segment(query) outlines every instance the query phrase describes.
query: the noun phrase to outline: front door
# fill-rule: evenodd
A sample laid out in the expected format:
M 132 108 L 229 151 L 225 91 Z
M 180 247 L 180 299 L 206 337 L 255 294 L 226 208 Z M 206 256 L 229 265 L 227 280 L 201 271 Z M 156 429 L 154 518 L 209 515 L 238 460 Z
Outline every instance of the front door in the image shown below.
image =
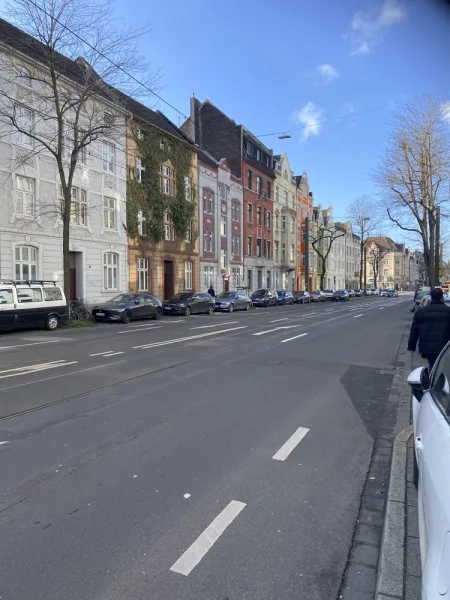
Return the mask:
M 167 300 L 171 298 L 174 294 L 174 276 L 173 261 L 164 261 L 164 299 Z
M 77 296 L 77 287 L 76 283 L 77 279 L 76 262 L 76 252 L 69 252 L 70 272 L 70 292 L 69 296 L 70 300 L 76 300 Z
M 258 269 L 257 274 L 257 289 L 261 289 L 263 287 L 262 280 L 262 270 L 260 269 Z
M 0 330 L 6 330 L 13 329 L 15 322 L 15 306 L 14 299 L 13 290 L 8 288 L 8 289 L 0 289 Z
M 227 277 L 228 278 L 224 278 L 223 286 L 223 290 L 226 292 L 230 291 L 229 290 L 229 278 Z

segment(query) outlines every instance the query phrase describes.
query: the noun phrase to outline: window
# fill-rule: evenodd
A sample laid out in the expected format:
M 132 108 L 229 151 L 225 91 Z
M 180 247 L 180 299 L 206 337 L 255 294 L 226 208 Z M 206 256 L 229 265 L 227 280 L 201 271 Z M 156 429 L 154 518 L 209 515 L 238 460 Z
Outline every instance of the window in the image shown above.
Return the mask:
M 104 197 L 103 203 L 104 209 L 104 229 L 116 230 L 116 201 L 114 198 Z
M 250 190 L 252 189 L 252 175 L 253 175 L 251 170 L 247 170 L 247 185 Z
M 36 280 L 38 275 L 37 266 L 37 249 L 31 246 L 17 246 L 15 249 L 15 278 L 18 280 Z
M 277 213 L 275 216 L 275 231 L 278 231 L 279 229 L 279 217 Z
M 282 243 L 282 257 L 281 255 L 282 260 L 285 260 L 286 258 L 286 244 L 284 243 Z
M 188 261 L 186 262 L 185 263 L 185 288 L 188 290 L 192 289 L 193 281 L 193 263 Z
M 164 237 L 166 241 L 174 241 L 174 227 L 172 222 L 171 215 L 167 210 L 164 214 Z
M 248 223 L 251 224 L 252 224 L 253 214 L 253 208 L 252 204 L 248 204 Z
M 118 288 L 118 254 L 109 252 L 104 254 L 103 265 L 103 284 L 105 290 L 114 290 Z
M 388 276 L 389 272 L 389 271 L 388 269 L 384 269 L 383 274 L 384 276 Z
M 280 187 L 276 186 L 276 191 L 275 196 L 276 202 L 279 202 L 279 188 Z
M 207 252 L 214 252 L 213 230 L 208 229 L 204 229 L 203 240 L 203 250 Z
M 282 231 L 285 232 L 286 230 L 286 216 L 282 216 Z
M 184 179 L 185 199 L 190 202 L 192 201 L 192 181 L 190 177 L 185 176 Z
M 253 150 L 251 142 L 247 141 L 246 142 L 246 151 L 248 154 L 252 154 L 253 152 Z
M 275 257 L 274 257 L 277 262 L 279 259 L 279 242 L 277 241 L 275 241 Z
M 256 150 L 256 157 L 258 161 L 261 161 L 261 151 L 258 147 Z
M 291 218 L 290 225 L 290 231 L 291 233 L 295 233 L 295 217 L 292 216 Z
M 384 265 L 388 265 L 388 261 L 386 258 L 383 262 Z
M 291 244 L 290 249 L 290 261 L 293 262 L 294 260 L 294 250 L 295 252 L 294 246 L 295 245 Z
M 266 257 L 267 257 L 267 241 L 265 238 L 263 241 L 263 256 Z
M 240 237 L 238 236 L 233 236 L 232 239 L 232 254 L 235 255 L 240 255 Z
M 141 237 L 147 236 L 146 224 L 146 220 L 141 210 L 139 210 L 138 213 L 138 232 L 139 236 L 143 236 Z
M 267 198 L 270 199 L 271 199 L 271 183 L 269 180 L 267 183 Z
M 87 224 L 87 204 L 86 191 L 73 186 L 71 187 L 71 193 L 70 221 L 72 224 L 86 226 Z M 58 187 L 58 192 L 61 214 L 61 218 L 63 215 L 65 203 L 61 184 Z
M 227 261 L 227 253 L 226 249 L 221 249 L 221 268 L 226 270 L 228 262 Z
M 60 288 L 56 287 L 53 287 L 49 288 L 43 288 L 43 292 L 44 300 L 47 301 L 58 301 L 63 299 L 62 292 Z
M 143 258 L 139 258 L 137 267 L 138 277 L 138 291 L 148 291 L 148 260 Z
M 283 192 L 283 204 L 286 205 L 287 205 L 288 199 L 288 193 L 285 189 Z
M 248 256 L 252 256 L 252 237 L 248 237 L 247 240 L 247 254 Z
M 240 206 L 238 202 L 232 202 L 232 220 L 235 222 L 240 222 Z
M 226 236 L 227 234 L 227 217 L 225 216 L 221 216 L 221 234 L 222 236 Z
M 141 129 L 137 128 L 136 132 L 136 136 L 138 140 L 142 140 L 144 139 L 144 135 Z
M 26 68 L 21 65 L 14 65 L 14 75 L 16 79 L 17 77 L 17 82 L 28 87 L 32 87 L 33 80 L 31 74 Z
M 259 237 L 257 240 L 257 251 L 256 253 L 257 257 L 261 257 L 262 243 L 261 239 Z
M 221 183 L 220 186 L 220 195 L 222 199 L 226 199 L 227 197 L 227 186 L 223 183 Z
M 247 271 L 247 286 L 250 290 L 252 287 L 252 271 L 253 270 L 249 269 Z
M 233 287 L 236 287 L 240 286 L 240 268 L 232 268 L 232 283 Z
M 262 178 L 259 176 L 257 176 L 256 179 L 256 190 L 259 196 L 260 195 L 262 194 Z
M 187 228 L 185 238 L 185 242 L 190 243 L 192 243 L 192 236 L 193 226 L 192 221 L 191 219 Z
M 296 208 L 295 203 L 295 197 L 296 196 L 292 195 L 292 208 L 294 209 Z
M 268 210 L 266 213 L 266 228 L 270 230 L 271 228 L 271 214 Z
M 103 142 L 103 170 L 111 173 L 115 173 L 115 156 L 116 150 L 114 144 L 107 142 Z
M 163 193 L 171 196 L 175 196 L 175 179 L 174 170 L 170 167 L 166 165 L 160 165 L 160 188 Z
M 17 295 L 19 303 L 34 302 L 42 302 L 42 292 L 40 288 L 32 288 L 28 287 L 24 289 L 17 289 Z
M 140 158 L 136 158 L 136 177 L 138 182 L 143 183 L 145 180 L 145 165 L 143 164 L 143 160 Z
M 26 107 L 20 106 L 16 108 L 16 120 L 17 128 L 21 130 L 16 132 L 16 141 L 21 144 L 29 146 L 33 146 L 33 140 L 28 134 L 32 132 L 34 119 L 33 111 Z
M 16 198 L 15 213 L 23 215 L 33 215 L 35 204 L 34 199 L 35 183 L 34 179 L 21 176 L 16 176 Z
M 84 165 L 87 165 L 88 159 L 88 154 L 87 145 L 84 145 L 80 147 L 79 153 L 78 155 L 80 163 Z M 78 138 L 78 142 L 79 146 L 83 141 L 84 138 L 86 134 L 86 132 L 80 129 Z M 85 144 L 87 140 L 84 140 Z
M 262 225 L 262 208 L 263 207 L 259 206 L 257 208 L 257 225 Z
M 212 266 L 207 266 L 205 267 L 204 276 L 204 286 L 208 288 L 208 290 L 210 286 L 214 285 L 214 278 L 215 280 L 214 273 L 214 267 Z
M 400 273 L 399 272 L 400 270 L 399 269 L 395 269 L 395 274 L 397 277 Z
M 203 197 L 203 211 L 208 214 L 214 214 L 213 209 L 214 209 L 213 198 L 213 194 L 212 192 L 208 190 L 204 190 Z
M 271 258 L 271 243 L 269 239 L 267 242 L 267 258 Z

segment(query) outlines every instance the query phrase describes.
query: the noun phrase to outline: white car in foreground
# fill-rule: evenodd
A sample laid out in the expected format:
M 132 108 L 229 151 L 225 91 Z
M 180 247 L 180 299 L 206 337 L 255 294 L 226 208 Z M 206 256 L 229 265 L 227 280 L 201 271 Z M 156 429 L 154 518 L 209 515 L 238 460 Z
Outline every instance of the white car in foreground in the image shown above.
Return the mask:
M 444 349 L 435 364 L 430 377 L 426 367 L 417 368 L 409 375 L 408 380 L 413 392 L 413 408 L 414 442 L 416 462 L 415 474 L 418 491 L 420 545 L 422 561 L 422 600 L 450 600 L 450 417 L 450 342 Z

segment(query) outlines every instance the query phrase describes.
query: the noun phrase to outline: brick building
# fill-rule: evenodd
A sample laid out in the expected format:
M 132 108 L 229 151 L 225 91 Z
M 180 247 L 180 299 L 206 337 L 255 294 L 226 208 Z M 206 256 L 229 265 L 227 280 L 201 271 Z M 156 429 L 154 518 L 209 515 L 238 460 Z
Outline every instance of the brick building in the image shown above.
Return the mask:
M 310 192 L 307 174 L 303 173 L 302 175 L 296 176 L 297 192 L 297 242 L 296 285 L 296 290 L 304 290 L 306 281 L 305 275 L 306 263 L 305 257 L 306 251 L 305 233 L 306 229 L 306 218 L 309 217 L 310 227 L 310 232 L 313 221 L 313 206 L 314 200 L 312 192 Z M 315 258 L 316 254 L 314 251 L 310 240 L 309 245 L 309 265 L 308 290 L 312 292 L 313 288 L 315 267 Z

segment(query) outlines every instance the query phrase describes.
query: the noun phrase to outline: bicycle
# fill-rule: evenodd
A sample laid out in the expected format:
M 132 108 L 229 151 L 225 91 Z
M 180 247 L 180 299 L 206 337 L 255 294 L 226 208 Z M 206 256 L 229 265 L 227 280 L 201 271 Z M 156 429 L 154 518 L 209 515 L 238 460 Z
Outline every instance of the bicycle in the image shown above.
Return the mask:
M 77 322 L 80 320 L 88 321 L 92 320 L 92 315 L 88 309 L 83 305 L 82 306 L 81 301 L 78 297 L 76 300 L 69 301 L 69 318 Z

